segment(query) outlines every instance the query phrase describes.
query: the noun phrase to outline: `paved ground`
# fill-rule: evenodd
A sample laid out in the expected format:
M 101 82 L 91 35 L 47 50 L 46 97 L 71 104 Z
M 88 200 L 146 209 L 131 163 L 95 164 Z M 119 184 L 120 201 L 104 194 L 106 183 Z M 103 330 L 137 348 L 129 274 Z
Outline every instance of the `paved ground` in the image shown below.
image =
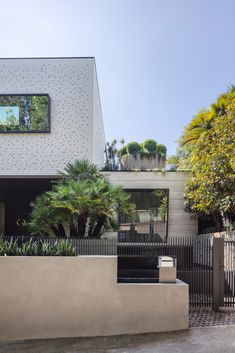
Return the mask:
M 190 308 L 189 315 L 189 327 L 203 327 L 214 326 L 231 325 L 235 325 L 235 308 L 229 308 L 231 307 L 224 308 L 218 312 L 213 311 L 211 308 L 207 308 L 204 307 L 200 308 Z
M 2 343 L 0 343 L 0 353 L 178 353 L 182 352 L 187 353 L 235 353 L 235 325 L 228 326 L 195 328 L 186 331 L 180 332 L 127 336 L 111 337 L 107 338 L 73 339 L 42 340 Z
M 189 322 L 190 330 L 179 332 L 156 334 L 150 334 L 130 336 L 125 336 L 101 338 L 41 340 L 10 342 L 0 343 L 0 353 L 95 353 L 176 353 L 180 352 L 191 353 L 211 353 L 209 352 L 218 353 L 235 353 L 235 308 L 224 308 L 218 312 L 214 312 L 209 308 L 190 308 Z

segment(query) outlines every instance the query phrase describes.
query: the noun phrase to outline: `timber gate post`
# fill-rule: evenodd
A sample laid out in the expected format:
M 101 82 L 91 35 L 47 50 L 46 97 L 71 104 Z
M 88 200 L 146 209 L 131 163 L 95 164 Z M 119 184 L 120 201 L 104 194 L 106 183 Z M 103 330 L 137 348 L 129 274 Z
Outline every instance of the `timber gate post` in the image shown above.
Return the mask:
M 213 304 L 212 306 L 213 310 L 218 311 L 220 307 L 224 305 L 224 239 L 222 238 L 213 238 L 213 270 Z

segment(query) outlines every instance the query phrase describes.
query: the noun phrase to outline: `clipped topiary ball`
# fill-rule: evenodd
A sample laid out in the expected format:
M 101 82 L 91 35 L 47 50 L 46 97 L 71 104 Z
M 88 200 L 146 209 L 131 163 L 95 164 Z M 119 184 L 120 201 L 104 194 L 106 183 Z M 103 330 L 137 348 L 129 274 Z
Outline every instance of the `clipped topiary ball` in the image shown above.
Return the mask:
M 158 144 L 157 147 L 157 152 L 160 157 L 165 158 L 166 158 L 167 149 L 165 145 L 161 144 Z
M 156 153 L 157 151 L 157 142 L 153 139 L 148 139 L 144 141 L 143 146 L 144 150 L 150 153 Z
M 135 142 L 131 142 L 127 144 L 126 148 L 128 153 L 132 155 L 136 155 L 136 154 L 140 153 L 141 149 L 141 147 L 139 143 Z

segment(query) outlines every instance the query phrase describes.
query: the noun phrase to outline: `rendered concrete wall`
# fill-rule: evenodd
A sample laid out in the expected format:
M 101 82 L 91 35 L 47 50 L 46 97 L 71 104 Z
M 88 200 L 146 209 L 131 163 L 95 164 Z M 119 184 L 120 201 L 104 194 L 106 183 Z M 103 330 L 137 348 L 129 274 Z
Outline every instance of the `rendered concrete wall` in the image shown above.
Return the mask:
M 1 285 L 0 298 L 0 340 L 17 339 L 28 339 L 62 337 L 100 336 L 149 332 L 180 330 L 188 328 L 188 286 L 179 280 L 177 284 L 117 284 L 117 257 L 90 257 L 0 257 L 0 281 Z
M 111 183 L 115 185 L 122 185 L 126 189 L 169 189 L 169 204 L 168 227 L 168 236 L 190 236 L 198 233 L 198 220 L 194 217 L 184 211 L 184 189 L 186 180 L 190 176 L 186 173 L 180 172 L 167 172 L 164 174 L 160 172 L 105 172 L 104 174 Z
M 99 97 L 94 91 L 98 86 L 95 71 L 95 63 L 94 58 L 43 58 L 33 59 L 0 59 L 0 94 L 25 94 L 48 93 L 51 98 L 51 133 L 0 133 L 0 157 L 1 163 L 0 176 L 52 176 L 57 175 L 58 170 L 63 170 L 66 164 L 77 159 L 88 159 L 101 167 L 103 164 L 104 138 L 102 117 Z M 94 139 L 96 148 L 94 149 Z
M 140 168 L 153 170 L 154 169 L 160 169 L 165 168 L 166 164 L 166 160 L 158 157 L 159 156 L 147 158 L 139 155 L 134 156 L 130 155 L 126 155 L 122 157 L 121 162 L 121 169 L 124 170 L 138 169 L 140 170 L 142 169 Z

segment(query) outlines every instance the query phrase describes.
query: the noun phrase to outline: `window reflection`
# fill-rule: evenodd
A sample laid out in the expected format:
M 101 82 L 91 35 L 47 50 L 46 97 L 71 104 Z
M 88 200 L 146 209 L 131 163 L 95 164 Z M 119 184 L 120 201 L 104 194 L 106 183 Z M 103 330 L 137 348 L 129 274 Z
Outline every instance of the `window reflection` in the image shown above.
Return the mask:
M 135 204 L 136 208 L 135 214 L 131 218 L 121 214 L 119 218 L 120 226 L 119 238 L 124 238 L 132 240 L 145 239 L 149 238 L 151 240 L 161 241 L 165 239 L 167 235 L 168 211 L 168 205 L 169 191 L 165 189 L 157 189 L 153 190 L 126 190 L 131 196 L 130 200 Z M 144 238 L 140 235 L 150 235 L 150 237 Z
M 49 114 L 50 110 L 49 103 L 49 96 L 45 94 L 32 95 L 26 94 L 28 95 L 0 95 L 0 132 L 49 132 L 50 128 L 49 119 Z

